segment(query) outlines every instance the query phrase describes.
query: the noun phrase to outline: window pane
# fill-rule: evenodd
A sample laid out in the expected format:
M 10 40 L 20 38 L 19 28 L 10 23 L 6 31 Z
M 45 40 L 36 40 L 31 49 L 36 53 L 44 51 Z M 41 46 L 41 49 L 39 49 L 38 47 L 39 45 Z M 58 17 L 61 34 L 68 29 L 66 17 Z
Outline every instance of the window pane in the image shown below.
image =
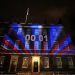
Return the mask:
M 4 57 L 6 56 L 0 56 L 0 65 L 3 65 L 4 61 Z
M 57 67 L 58 68 L 62 68 L 62 62 L 61 57 L 56 57 Z
M 29 58 L 28 57 L 24 57 L 23 60 L 22 68 L 28 68 L 28 60 Z
M 49 68 L 49 57 L 44 57 L 44 64 L 43 62 L 44 68 Z
M 74 66 L 73 62 L 72 57 L 68 57 L 68 60 L 69 68 L 73 68 Z

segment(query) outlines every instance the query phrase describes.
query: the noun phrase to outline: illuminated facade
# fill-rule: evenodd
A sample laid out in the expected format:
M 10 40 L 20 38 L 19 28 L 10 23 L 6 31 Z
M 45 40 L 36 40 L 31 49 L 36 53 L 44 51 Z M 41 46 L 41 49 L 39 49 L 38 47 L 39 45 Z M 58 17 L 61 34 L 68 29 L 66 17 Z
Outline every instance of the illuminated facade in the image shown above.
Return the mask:
M 0 70 L 2 72 L 9 73 L 13 72 L 11 73 L 17 73 L 21 71 L 24 72 L 28 71 L 31 72 L 40 72 L 47 71 L 45 72 L 50 71 L 70 71 L 68 70 L 73 71 L 75 70 L 75 63 L 73 62 L 75 62 L 74 58 L 75 60 L 74 52 L 75 54 L 74 48 L 74 44 L 73 46 L 71 38 L 69 34 L 64 33 L 64 29 L 63 26 L 59 25 L 41 26 L 43 25 L 37 24 L 31 24 L 24 26 L 23 24 L 23 26 L 20 24 L 14 23 L 10 25 L 9 28 L 8 32 L 5 34 L 4 34 L 0 43 L 0 55 L 1 53 L 0 58 L 0 65 L 1 63 Z M 6 68 L 4 67 L 2 66 L 6 66 Z M 9 65 L 6 65 L 7 64 Z

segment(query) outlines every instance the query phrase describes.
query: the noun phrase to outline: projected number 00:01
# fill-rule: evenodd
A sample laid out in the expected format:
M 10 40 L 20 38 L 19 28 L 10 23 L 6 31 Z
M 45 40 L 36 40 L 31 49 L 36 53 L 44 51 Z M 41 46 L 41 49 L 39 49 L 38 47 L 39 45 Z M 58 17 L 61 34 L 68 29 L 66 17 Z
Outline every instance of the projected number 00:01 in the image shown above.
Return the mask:
M 29 40 L 34 41 L 35 41 L 37 36 L 35 35 L 31 35 L 27 34 L 26 36 L 25 34 L 25 40 L 27 41 L 31 41 Z M 47 35 L 42 36 L 44 35 L 39 35 L 38 37 L 38 41 L 42 41 L 41 42 L 45 40 L 46 42 L 47 40 Z

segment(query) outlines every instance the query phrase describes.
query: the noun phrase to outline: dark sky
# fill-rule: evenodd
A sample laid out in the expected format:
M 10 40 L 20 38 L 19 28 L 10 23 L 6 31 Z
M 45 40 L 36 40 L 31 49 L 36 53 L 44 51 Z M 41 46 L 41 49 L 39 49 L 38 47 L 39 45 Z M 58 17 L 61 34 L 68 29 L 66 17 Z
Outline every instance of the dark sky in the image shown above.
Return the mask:
M 49 24 L 54 23 L 56 24 L 61 23 L 64 27 L 65 31 L 70 32 L 71 37 L 72 37 L 74 43 L 75 39 L 74 40 L 75 36 L 75 4 L 74 0 L 0 0 L 0 21 L 13 21 L 24 22 L 27 8 L 30 8 L 28 19 L 28 22 L 35 23 L 39 23 L 43 24 L 45 23 Z

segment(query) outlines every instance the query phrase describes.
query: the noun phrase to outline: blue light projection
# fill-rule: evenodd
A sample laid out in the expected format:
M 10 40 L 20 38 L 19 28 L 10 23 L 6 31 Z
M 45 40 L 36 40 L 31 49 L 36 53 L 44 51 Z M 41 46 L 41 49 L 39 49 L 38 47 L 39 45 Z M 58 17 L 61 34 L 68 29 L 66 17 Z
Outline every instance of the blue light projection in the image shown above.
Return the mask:
M 22 50 L 20 50 L 17 44 L 13 42 L 11 38 L 7 35 L 4 35 L 5 40 L 6 40 L 12 44 L 13 48 L 15 48 L 19 51 L 22 52 Z M 6 46 L 8 46 L 7 43 Z M 11 50 L 11 49 L 10 48 L 10 50 Z
M 56 25 L 50 27 L 50 29 L 49 34 L 50 32 L 50 39 L 49 37 L 51 44 L 51 49 L 53 47 L 54 43 L 58 37 L 60 33 L 62 30 L 62 26 L 54 26 Z
M 16 49 L 18 50 L 22 53 L 24 52 L 19 48 L 19 44 L 18 46 L 16 42 L 14 45 L 14 48 L 18 48 Z
M 69 45 L 72 41 L 69 35 L 68 35 L 62 43 L 63 44 L 59 45 L 59 48 L 54 52 L 56 53 L 60 52 L 62 49 Z M 68 49 L 69 49 L 69 48 L 68 47 Z
M 13 23 L 15 24 L 11 24 L 11 26 L 12 30 L 16 33 L 18 37 L 21 41 L 23 44 L 24 46 L 25 44 L 25 39 L 24 34 L 22 28 L 23 27 L 19 24 Z
M 64 27 L 60 26 L 53 25 L 49 27 L 48 30 L 48 51 L 46 50 L 48 52 L 51 51 L 53 46 L 54 46 L 55 42 L 59 36 L 62 31 L 62 28 Z
M 26 40 L 25 43 L 25 47 L 26 49 L 31 51 L 29 45 L 29 44 Z
M 8 41 L 13 45 L 15 44 L 11 39 L 11 37 L 10 39 L 8 35 L 4 35 L 4 38 Z
M 68 46 L 72 43 L 71 38 L 69 34 L 62 42 L 61 41 L 62 40 L 58 41 L 58 37 L 62 35 L 59 34 L 62 32 L 62 28 L 64 28 L 62 26 L 58 26 L 54 25 L 47 27 L 49 28 L 45 28 L 46 30 L 46 34 L 44 35 L 47 35 L 47 41 L 45 41 L 46 39 L 42 33 L 43 33 L 43 28 L 44 30 L 43 26 L 42 26 L 38 24 L 30 24 L 30 27 L 28 29 L 32 32 L 26 32 L 23 30 L 21 25 L 16 23 L 12 23 L 14 24 L 11 24 L 10 28 L 12 28 L 12 31 L 15 32 L 16 36 L 18 37 L 20 41 L 20 45 L 19 44 L 19 43 L 15 41 L 15 43 L 13 40 L 14 36 L 12 39 L 6 34 L 4 35 L 4 39 L 9 41 L 11 43 L 8 43 L 13 45 L 11 46 L 18 50 L 20 53 L 24 53 L 23 49 L 22 50 L 19 46 L 23 45 L 22 46 L 22 48 L 23 48 L 27 50 L 24 52 L 29 52 L 31 55 L 31 53 L 35 53 L 40 54 L 41 52 L 44 53 L 48 54 L 50 52 L 54 54 L 54 55 L 60 53 L 61 52 L 63 54 L 72 53 L 75 49 L 75 47 L 71 46 Z M 55 43 L 56 39 L 58 42 L 58 43 L 61 42 L 61 44 L 59 45 L 59 49 Z M 2 46 L 7 49 L 8 49 L 9 51 L 8 46 L 8 45 L 6 44 Z M 28 39 L 30 40 L 25 39 L 25 38 L 27 34 L 28 34 L 30 38 Z M 40 40 L 39 38 L 40 34 L 41 35 L 42 35 Z M 30 48 L 32 45 L 34 48 L 35 49 Z M 53 52 L 53 48 L 57 50 L 55 50 Z M 15 49 L 9 49 L 12 50 L 13 50 Z M 13 36 L 15 35 L 13 34 L 12 34 Z M 32 40 L 33 44 L 31 42 Z M 42 50 L 44 51 L 41 51 Z
M 13 23 L 15 24 L 11 24 L 11 27 L 13 30 L 17 35 L 20 40 L 26 49 L 30 51 L 28 52 L 31 52 L 32 53 L 30 48 L 29 47 L 29 43 L 25 40 L 25 36 L 23 35 L 25 35 L 23 29 L 22 31 L 22 26 L 19 24 Z
M 70 47 L 72 48 L 69 48 L 69 50 L 67 50 L 62 54 L 70 54 L 74 52 L 75 54 L 74 49 L 74 47 Z
M 41 45 L 40 47 L 41 44 L 39 40 L 39 38 L 38 38 L 42 31 L 41 27 L 42 28 L 43 27 L 38 24 L 33 24 L 31 25 L 32 31 L 32 35 L 36 35 L 34 36 L 36 37 L 34 43 L 34 48 L 35 48 L 37 53 L 40 53 L 40 51 Z

